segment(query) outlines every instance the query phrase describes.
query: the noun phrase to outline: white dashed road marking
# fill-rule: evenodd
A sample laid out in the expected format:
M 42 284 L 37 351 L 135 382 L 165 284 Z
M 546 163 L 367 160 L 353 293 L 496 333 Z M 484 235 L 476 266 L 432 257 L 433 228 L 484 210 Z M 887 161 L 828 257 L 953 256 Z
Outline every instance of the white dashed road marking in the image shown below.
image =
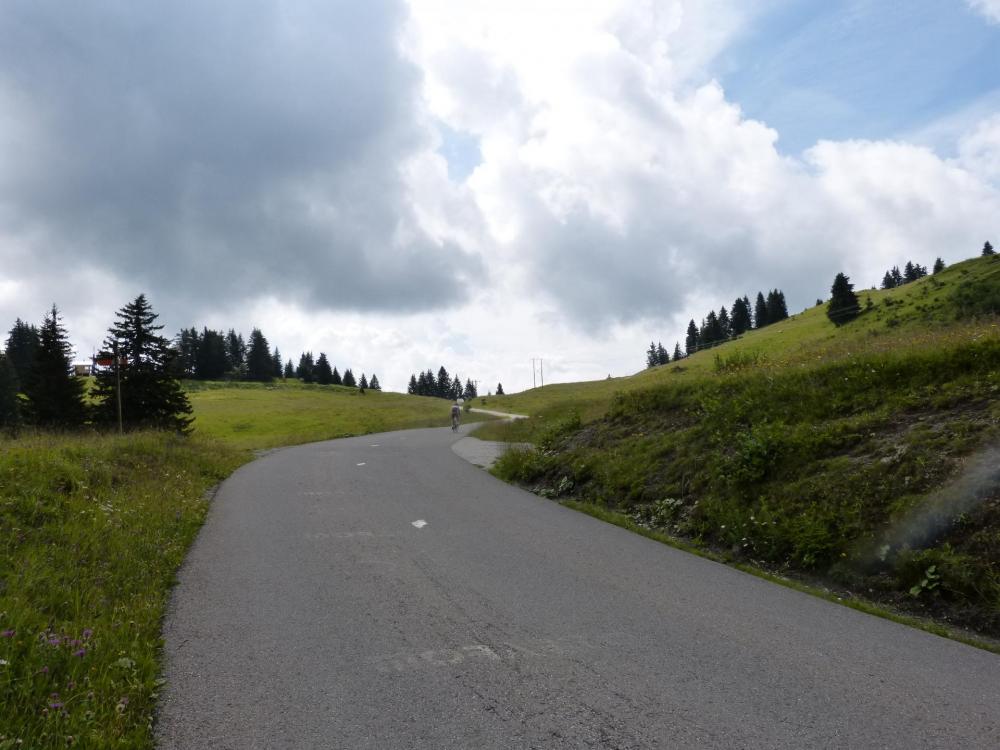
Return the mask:
M 359 467 L 364 466 L 367 464 L 364 462 L 359 462 L 361 463 L 357 463 L 358 468 Z
M 423 520 L 419 520 L 412 522 L 413 526 L 419 529 L 422 528 L 427 525 L 427 522 Z

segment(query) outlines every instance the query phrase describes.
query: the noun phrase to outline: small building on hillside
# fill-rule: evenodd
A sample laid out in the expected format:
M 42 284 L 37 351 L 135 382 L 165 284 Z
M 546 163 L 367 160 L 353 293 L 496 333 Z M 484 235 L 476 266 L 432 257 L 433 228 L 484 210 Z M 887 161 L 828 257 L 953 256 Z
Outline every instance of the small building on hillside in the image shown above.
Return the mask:
M 73 367 L 74 375 L 78 377 L 90 377 L 93 373 L 93 366 L 89 363 L 74 363 Z

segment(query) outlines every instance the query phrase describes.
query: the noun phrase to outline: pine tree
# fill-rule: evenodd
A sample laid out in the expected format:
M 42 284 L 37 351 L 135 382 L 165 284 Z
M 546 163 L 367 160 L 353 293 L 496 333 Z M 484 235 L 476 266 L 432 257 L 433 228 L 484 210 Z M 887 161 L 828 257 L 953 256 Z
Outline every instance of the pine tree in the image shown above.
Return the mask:
M 695 353 L 699 347 L 699 331 L 693 319 L 689 323 L 686 339 L 686 352 L 689 356 Z
M 98 373 L 93 393 L 96 401 L 98 418 L 109 424 L 117 423 L 119 395 L 122 421 L 127 428 L 148 427 L 186 432 L 190 429 L 192 409 L 179 381 L 171 372 L 171 359 L 175 355 L 166 339 L 157 333 L 164 327 L 155 323 L 157 316 L 143 293 L 122 308 L 116 314 L 117 319 L 109 329 L 109 335 L 104 344 L 105 354 L 117 354 L 117 362 Z
M 204 328 L 199 338 L 199 343 L 195 358 L 195 378 L 203 380 L 217 380 L 223 377 L 229 369 L 229 360 L 225 337 L 221 332 Z
M 228 369 L 232 376 L 238 378 L 242 377 L 246 362 L 246 347 L 243 339 L 242 334 L 238 334 L 231 328 L 226 337 L 226 341 L 228 361 Z
M 767 318 L 769 325 L 788 318 L 787 306 L 785 300 L 784 293 L 777 289 L 770 291 L 766 302 Z
M 648 349 L 646 353 L 647 357 L 647 369 L 655 367 L 659 364 L 659 360 L 657 350 L 655 344 L 651 341 Z
M 501 396 L 505 395 L 502 385 L 502 383 L 498 382 L 496 393 L 497 396 Z
M 884 276 L 880 287 L 884 290 L 893 289 L 896 285 L 896 283 L 891 271 L 887 271 Z
M 831 297 L 827 310 L 827 317 L 837 326 L 841 326 L 860 315 L 860 304 L 857 296 L 853 290 L 853 286 L 846 275 L 838 272 L 831 289 Z
M 180 377 L 189 378 L 195 378 L 197 355 L 200 344 L 200 337 L 195 327 L 188 329 L 182 329 L 176 339 L 176 345 L 177 355 L 175 363 L 176 371 Z
M 303 352 L 300 356 L 299 364 L 296 370 L 296 377 L 306 383 L 312 383 L 315 379 L 314 371 L 315 365 L 312 352 Z
M 274 349 L 272 360 L 272 374 L 274 378 L 283 378 L 283 373 L 282 358 L 277 346 Z
M 369 389 L 369 384 L 366 377 L 363 372 L 360 379 L 358 382 L 358 387 L 361 389 Z
M 418 385 L 417 380 L 415 374 L 411 374 L 411 377 L 407 389 L 407 393 L 410 395 L 417 395 L 418 389 Z
M 433 395 L 443 398 L 449 398 L 451 395 L 451 390 L 452 380 L 444 366 L 442 365 L 439 369 L 435 383 L 436 383 L 435 391 Z
M 912 261 L 907 261 L 904 267 L 903 276 L 904 283 L 910 283 L 918 278 L 917 272 Z
M 455 400 L 462 397 L 463 391 L 463 386 L 456 372 L 452 380 L 448 390 L 444 395 L 444 397 L 450 400 Z
M 26 323 L 18 318 L 11 329 L 6 344 L 6 354 L 9 366 L 12 368 L 16 383 L 20 386 L 24 381 L 33 363 L 40 341 L 40 335 L 37 327 Z
M 982 256 L 991 256 L 995 255 L 995 251 L 993 247 L 988 240 L 986 241 L 982 250 Z
M 752 328 L 752 321 L 751 312 L 748 299 L 744 298 L 737 298 L 734 302 L 732 308 L 730 324 L 731 331 L 733 336 L 740 336 Z
M 472 379 L 467 379 L 462 396 L 467 400 L 475 398 L 478 396 L 476 385 L 470 380 Z
M 20 423 L 20 411 L 16 373 L 8 358 L 0 351 L 0 430 L 12 434 L 16 431 Z
M 755 302 L 754 315 L 754 328 L 759 329 L 765 327 L 771 322 L 768 318 L 768 308 L 763 293 L 759 291 Z
M 283 378 L 287 380 L 295 377 L 295 368 L 291 359 L 288 359 L 285 364 L 283 374 Z
M 944 262 L 941 257 L 937 257 L 933 266 L 933 274 L 936 274 L 942 271 L 946 267 Z
M 85 421 L 86 412 L 83 396 L 83 382 L 71 375 L 72 350 L 65 330 L 62 325 L 57 308 L 54 304 L 39 330 L 39 343 L 34 355 L 34 359 L 21 386 L 27 399 L 26 408 L 28 420 L 34 424 L 47 427 L 72 427 L 81 425 Z
M 268 343 L 261 330 L 253 327 L 250 338 L 250 344 L 248 348 L 246 359 L 246 379 L 258 382 L 271 382 L 273 375 L 274 361 L 272 357 Z
M 330 385 L 332 382 L 332 371 L 329 362 L 325 353 L 321 352 L 315 364 L 314 371 L 315 381 L 321 385 Z
M 376 374 L 373 373 L 372 377 L 369 383 L 370 389 L 376 391 L 381 391 L 382 389 Z
M 336 366 L 332 370 L 332 378 L 331 383 L 334 385 L 344 385 L 343 380 Z
M 683 356 L 679 344 L 679 342 L 675 342 L 675 347 L 673 355 L 673 361 L 676 362 L 683 358 Z
M 357 383 L 351 369 L 347 368 L 344 372 L 342 378 L 342 384 L 347 387 L 356 387 Z
M 659 365 L 663 365 L 669 363 L 670 359 L 669 353 L 666 351 L 661 342 L 658 342 L 656 350 L 658 363 Z
M 730 316 L 725 306 L 719 309 L 718 320 L 723 339 L 728 339 L 732 334 L 732 328 Z
M 894 288 L 902 286 L 904 282 L 904 278 L 898 266 L 894 266 L 890 272 L 893 282 L 893 286 L 889 288 Z

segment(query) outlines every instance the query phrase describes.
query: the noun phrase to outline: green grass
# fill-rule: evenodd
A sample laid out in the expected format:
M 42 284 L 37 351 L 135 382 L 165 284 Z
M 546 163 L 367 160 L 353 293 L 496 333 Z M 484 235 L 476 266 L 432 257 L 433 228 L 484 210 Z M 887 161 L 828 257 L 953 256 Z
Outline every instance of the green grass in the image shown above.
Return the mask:
M 523 423 L 486 425 L 477 434 L 537 444 L 539 451 L 512 450 L 497 463 L 495 473 L 550 497 L 573 500 L 627 515 L 639 524 L 704 550 L 713 550 L 749 565 L 817 577 L 884 606 L 957 624 L 1000 638 L 1000 487 L 993 479 L 971 488 L 971 478 L 998 464 L 994 448 L 1000 441 L 1000 330 L 997 317 L 1000 262 L 986 257 L 959 264 L 944 273 L 890 292 L 873 292 L 871 310 L 837 330 L 819 307 L 694 357 L 617 381 L 553 386 L 514 396 L 489 399 L 491 407 L 537 415 Z M 926 530 L 902 534 L 924 516 Z
M 154 702 L 159 688 L 161 620 L 174 574 L 202 522 L 209 503 L 205 493 L 250 456 L 216 442 L 151 433 L 136 433 L 126 436 L 37 434 L 0 442 L 0 722 L 0 748 L 151 747 Z
M 204 383 L 193 381 L 186 384 L 194 411 L 194 434 L 217 439 L 235 448 L 265 449 L 308 442 L 393 430 L 450 425 L 450 402 L 442 399 L 367 390 L 363 396 L 358 389 L 338 386 L 305 385 L 295 381 L 279 381 L 272 384 L 238 383 Z M 491 418 L 467 412 L 462 418 L 467 423 Z

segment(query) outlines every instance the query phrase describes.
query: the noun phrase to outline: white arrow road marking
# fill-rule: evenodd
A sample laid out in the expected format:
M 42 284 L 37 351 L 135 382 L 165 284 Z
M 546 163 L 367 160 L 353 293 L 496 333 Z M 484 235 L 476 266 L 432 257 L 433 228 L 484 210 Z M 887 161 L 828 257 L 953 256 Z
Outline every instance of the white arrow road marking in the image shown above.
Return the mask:
M 412 522 L 413 526 L 419 529 L 422 528 L 427 525 L 427 522 L 423 520 L 419 520 Z

